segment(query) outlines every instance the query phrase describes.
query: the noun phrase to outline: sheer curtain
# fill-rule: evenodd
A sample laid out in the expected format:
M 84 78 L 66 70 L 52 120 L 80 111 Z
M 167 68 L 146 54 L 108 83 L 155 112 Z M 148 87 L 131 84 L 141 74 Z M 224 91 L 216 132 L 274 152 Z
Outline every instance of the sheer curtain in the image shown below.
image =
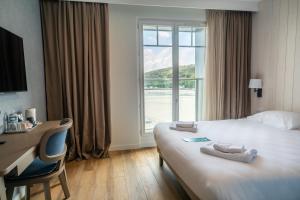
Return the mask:
M 109 57 L 108 8 L 107 4 L 60 1 L 46 0 L 40 0 L 41 10 L 44 50 L 47 109 L 48 120 L 56 120 L 68 117 L 72 118 L 74 123 L 69 135 L 68 154 L 68 159 L 96 157 L 102 157 L 107 155 L 108 149 L 111 142 L 110 123 L 109 86 Z
M 238 118 L 244 117 L 250 113 L 250 108 L 251 104 L 250 99 L 250 92 L 248 88 L 248 83 L 250 79 L 251 71 L 251 37 L 252 17 L 250 12 L 228 11 L 215 11 L 211 10 L 207 12 L 208 39 L 206 72 L 205 73 L 205 120 L 216 120 Z

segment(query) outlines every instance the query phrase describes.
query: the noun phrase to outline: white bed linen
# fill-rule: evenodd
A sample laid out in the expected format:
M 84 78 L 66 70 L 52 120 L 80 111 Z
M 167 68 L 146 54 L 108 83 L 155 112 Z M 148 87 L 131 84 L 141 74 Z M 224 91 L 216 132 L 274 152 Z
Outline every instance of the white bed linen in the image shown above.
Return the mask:
M 285 131 L 255 122 L 243 119 L 244 120 L 204 121 L 198 123 L 198 133 L 181 132 L 169 129 L 169 124 L 158 124 L 154 130 L 155 138 L 158 146 L 164 158 L 193 192 L 200 198 L 204 200 L 216 199 L 245 200 L 274 200 L 278 199 L 291 200 L 300 200 L 300 131 L 294 130 L 287 130 Z M 186 142 L 181 139 L 185 137 L 207 137 L 213 141 L 237 144 L 243 144 L 247 148 L 254 148 L 258 150 L 258 156 L 254 162 L 249 164 L 232 161 L 204 154 L 200 152 L 200 146 L 206 143 L 200 143 Z

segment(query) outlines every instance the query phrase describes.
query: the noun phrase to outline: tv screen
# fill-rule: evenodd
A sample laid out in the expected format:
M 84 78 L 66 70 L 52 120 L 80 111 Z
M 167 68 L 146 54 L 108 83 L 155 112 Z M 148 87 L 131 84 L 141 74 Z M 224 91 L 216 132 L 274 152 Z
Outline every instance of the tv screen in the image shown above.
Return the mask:
M 8 92 L 27 91 L 26 74 L 24 56 L 23 42 L 22 38 L 0 27 L 0 92 Z

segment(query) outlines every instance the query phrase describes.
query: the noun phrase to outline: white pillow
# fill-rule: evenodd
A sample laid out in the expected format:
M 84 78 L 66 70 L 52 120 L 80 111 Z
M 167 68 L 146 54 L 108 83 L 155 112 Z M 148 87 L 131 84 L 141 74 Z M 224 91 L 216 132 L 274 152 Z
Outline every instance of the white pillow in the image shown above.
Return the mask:
M 291 130 L 296 129 L 300 129 L 300 113 L 293 112 L 279 111 L 264 111 L 266 112 L 257 113 L 246 118 L 249 120 L 256 121 L 264 124 L 272 126 L 276 128 Z
M 247 120 L 255 121 L 258 122 L 263 123 L 263 113 L 265 112 L 262 112 L 258 113 L 251 115 L 247 117 Z

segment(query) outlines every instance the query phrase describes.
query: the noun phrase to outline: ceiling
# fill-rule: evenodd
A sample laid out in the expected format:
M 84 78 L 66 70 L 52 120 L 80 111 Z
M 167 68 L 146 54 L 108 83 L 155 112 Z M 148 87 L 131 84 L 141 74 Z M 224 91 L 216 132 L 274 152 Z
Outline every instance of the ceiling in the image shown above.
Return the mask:
M 186 8 L 205 9 L 212 9 L 233 10 L 254 11 L 258 11 L 259 3 L 262 0 L 69 0 L 72 1 L 77 1 L 94 2 L 98 2 L 114 4 L 138 5 L 149 6 L 172 7 Z

